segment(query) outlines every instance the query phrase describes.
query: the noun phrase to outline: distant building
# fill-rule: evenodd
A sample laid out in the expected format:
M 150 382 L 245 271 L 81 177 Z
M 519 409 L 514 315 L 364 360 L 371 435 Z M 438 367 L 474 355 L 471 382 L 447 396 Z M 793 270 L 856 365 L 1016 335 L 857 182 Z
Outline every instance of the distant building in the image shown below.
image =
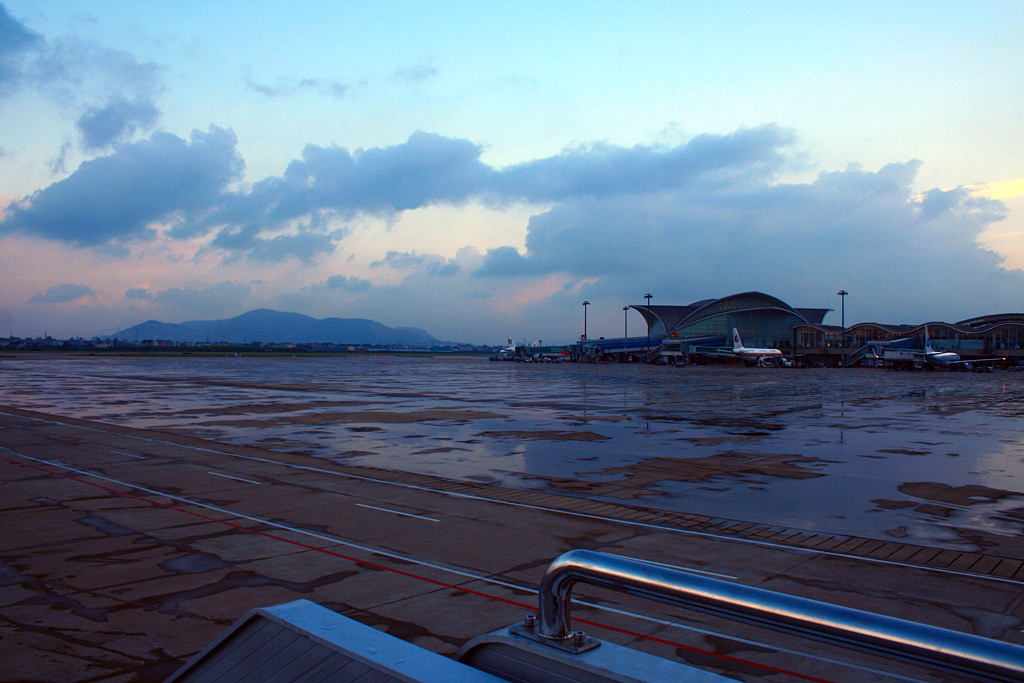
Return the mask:
M 615 356 L 651 359 L 658 356 L 681 357 L 707 349 L 731 345 L 731 329 L 738 329 L 745 346 L 781 349 L 786 355 L 800 356 L 813 363 L 858 362 L 872 344 L 883 343 L 893 348 L 923 348 L 926 329 L 933 348 L 938 351 L 949 350 L 958 352 L 965 360 L 991 356 L 1008 358 L 1011 362 L 1024 361 L 1024 313 L 990 314 L 953 323 L 938 321 L 915 324 L 858 323 L 845 328 L 823 324 L 824 316 L 833 309 L 795 307 L 773 296 L 759 292 L 746 292 L 715 299 L 707 299 L 687 305 L 631 305 L 647 322 L 647 336 L 580 342 L 580 353 L 588 357 Z
M 777 348 L 786 350 L 794 347 L 794 329 L 799 326 L 820 325 L 824 317 L 831 309 L 823 308 L 795 308 L 775 297 L 758 292 L 748 292 L 715 299 L 702 300 L 686 306 L 666 306 L 632 305 L 646 320 L 651 339 L 661 339 L 667 351 L 677 350 L 694 343 L 724 345 L 731 337 L 732 329 L 737 328 L 747 345 Z

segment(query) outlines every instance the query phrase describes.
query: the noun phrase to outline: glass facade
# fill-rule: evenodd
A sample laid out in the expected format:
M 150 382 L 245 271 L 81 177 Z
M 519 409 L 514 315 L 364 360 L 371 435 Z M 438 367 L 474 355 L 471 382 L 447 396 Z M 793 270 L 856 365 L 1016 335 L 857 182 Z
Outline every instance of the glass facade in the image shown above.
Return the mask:
M 926 326 L 862 324 L 853 326 L 844 331 L 837 328 L 827 328 L 806 324 L 800 324 L 794 329 L 798 348 L 810 351 L 836 349 L 855 350 L 873 342 L 891 342 L 905 339 L 906 343 L 898 343 L 900 347 L 923 349 Z M 987 325 L 962 328 L 962 324 L 932 323 L 927 324 L 927 333 L 933 348 L 938 351 L 983 351 L 987 353 L 1024 349 L 1024 320 L 1017 320 L 1015 316 L 1006 316 L 1011 319 L 1000 323 L 997 316 L 991 316 L 986 321 Z
M 770 296 L 758 293 L 747 293 L 719 299 L 698 310 L 673 331 L 673 336 L 688 338 L 721 336 L 725 345 L 731 345 L 732 328 L 737 328 L 745 346 L 789 349 L 793 347 L 795 327 L 806 322 L 796 311 L 782 301 Z

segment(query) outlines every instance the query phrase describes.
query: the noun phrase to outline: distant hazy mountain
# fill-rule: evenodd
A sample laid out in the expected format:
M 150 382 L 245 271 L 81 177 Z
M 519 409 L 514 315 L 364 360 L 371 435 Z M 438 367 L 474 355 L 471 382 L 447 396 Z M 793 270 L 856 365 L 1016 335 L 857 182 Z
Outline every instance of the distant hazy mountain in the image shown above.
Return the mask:
M 267 309 L 259 309 L 226 320 L 192 321 L 176 324 L 151 320 L 125 329 L 110 337 L 128 340 L 166 340 L 181 342 L 284 343 L 326 343 L 380 345 L 433 346 L 442 343 L 424 330 L 410 327 L 391 328 L 369 319 L 343 319 L 337 318 L 317 319 L 301 314 L 280 312 Z

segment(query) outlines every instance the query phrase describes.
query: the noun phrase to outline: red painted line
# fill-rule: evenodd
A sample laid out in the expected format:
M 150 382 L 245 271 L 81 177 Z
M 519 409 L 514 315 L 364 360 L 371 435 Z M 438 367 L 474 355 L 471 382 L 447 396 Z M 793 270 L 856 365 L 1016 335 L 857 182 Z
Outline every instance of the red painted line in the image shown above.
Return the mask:
M 36 465 L 0 456 L 6 462 L 104 490 L 114 494 L 224 525 L 236 529 L 343 559 L 370 568 L 386 571 L 443 587 L 533 611 L 533 606 L 497 596 L 368 561 L 253 529 L 225 520 L 217 519 L 201 513 L 150 499 Z M 690 646 L 648 635 L 579 618 L 573 618 L 577 622 L 688 651 L 710 656 L 721 660 L 753 667 L 774 673 L 779 673 L 814 683 L 834 683 L 827 680 Z

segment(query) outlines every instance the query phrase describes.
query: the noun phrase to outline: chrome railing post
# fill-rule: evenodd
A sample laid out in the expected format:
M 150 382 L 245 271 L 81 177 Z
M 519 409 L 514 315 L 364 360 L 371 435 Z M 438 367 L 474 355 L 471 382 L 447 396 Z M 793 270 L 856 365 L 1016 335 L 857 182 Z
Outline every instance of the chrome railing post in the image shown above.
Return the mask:
M 974 676 L 985 675 L 985 680 L 1024 681 L 1024 647 L 1004 642 L 712 578 L 638 560 L 586 550 L 573 550 L 561 555 L 550 564 L 540 585 L 538 636 L 559 642 L 571 638 L 571 591 L 576 582 L 581 582 L 754 624 L 780 631 L 936 668 Z

